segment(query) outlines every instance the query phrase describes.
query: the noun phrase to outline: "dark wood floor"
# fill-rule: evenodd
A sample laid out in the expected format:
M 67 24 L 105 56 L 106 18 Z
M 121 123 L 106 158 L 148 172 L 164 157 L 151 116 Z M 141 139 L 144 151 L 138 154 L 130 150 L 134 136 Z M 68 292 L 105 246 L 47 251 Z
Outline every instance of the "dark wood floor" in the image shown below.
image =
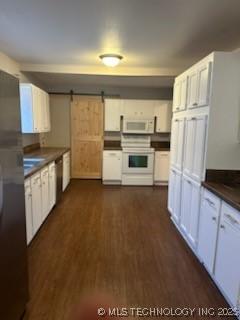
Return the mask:
M 226 302 L 208 275 L 179 234 L 170 219 L 167 209 L 167 188 L 151 187 L 118 187 L 104 186 L 98 181 L 85 181 L 74 180 L 65 193 L 60 204 L 55 208 L 29 247 L 30 298 L 26 319 L 35 320 L 68 320 L 73 305 L 78 302 L 82 294 L 87 291 L 96 290 L 107 292 L 115 297 L 115 300 L 126 306 L 157 307 L 195 307 L 199 306 L 208 307 L 226 306 Z

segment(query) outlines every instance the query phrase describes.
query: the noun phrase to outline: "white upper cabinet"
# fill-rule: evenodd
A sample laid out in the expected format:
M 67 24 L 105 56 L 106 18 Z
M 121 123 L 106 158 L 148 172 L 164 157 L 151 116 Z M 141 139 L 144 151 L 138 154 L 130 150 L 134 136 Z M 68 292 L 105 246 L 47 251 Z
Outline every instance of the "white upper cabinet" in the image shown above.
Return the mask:
M 188 96 L 188 109 L 191 109 L 199 107 L 207 106 L 209 103 L 209 92 L 210 86 L 211 66 L 211 62 L 207 61 L 209 62 L 204 62 L 192 68 L 189 74 Z
M 182 181 L 182 185 L 181 208 L 181 219 L 180 224 L 181 228 L 185 234 L 191 246 L 195 249 L 197 245 L 198 237 L 199 214 L 200 196 L 201 185 L 197 183 L 189 178 L 183 175 Z
M 235 307 L 240 307 L 240 257 L 239 253 L 240 243 L 240 216 L 239 212 L 225 203 L 223 203 L 221 210 L 221 218 L 216 257 L 215 276 L 216 281 L 223 291 L 231 303 Z
M 118 99 L 105 99 L 105 120 L 104 125 L 105 131 L 115 131 L 119 132 L 121 130 L 120 126 L 121 122 L 122 102 L 122 100 Z
M 220 211 L 220 199 L 215 196 L 205 189 L 204 192 L 201 203 L 200 216 L 199 238 L 198 249 L 198 254 L 208 271 L 213 275 L 214 268 L 217 239 L 219 221 Z
M 184 146 L 184 139 L 185 123 L 185 119 L 183 118 L 174 118 L 172 121 L 171 143 L 171 165 L 178 169 L 178 170 L 182 170 L 182 165 Z
M 206 106 L 209 105 L 210 84 L 211 72 L 211 62 L 206 62 L 202 64 L 201 64 L 198 69 L 198 107 Z
M 176 80 L 174 85 L 173 102 L 173 112 L 182 111 L 186 109 L 187 97 L 188 79 L 188 77 L 187 76 L 183 76 L 177 79 Z
M 20 95 L 21 115 L 22 133 L 35 133 L 46 132 L 50 131 L 50 122 L 49 105 L 49 101 L 48 94 L 39 88 L 31 84 L 20 84 Z
M 157 101 L 155 107 L 154 114 L 156 118 L 156 132 L 159 133 L 167 133 L 171 132 L 171 128 L 172 110 L 172 101 Z
M 184 174 L 189 176 L 198 181 L 201 181 L 204 177 L 205 147 L 206 137 L 207 119 L 207 115 L 197 115 L 193 117 L 186 117 L 185 136 L 185 144 L 184 153 L 183 170 Z
M 125 99 L 127 100 L 122 100 L 122 112 L 124 117 L 127 118 L 141 118 L 146 119 L 155 117 L 154 116 L 154 111 L 156 103 L 156 100 L 143 100 Z

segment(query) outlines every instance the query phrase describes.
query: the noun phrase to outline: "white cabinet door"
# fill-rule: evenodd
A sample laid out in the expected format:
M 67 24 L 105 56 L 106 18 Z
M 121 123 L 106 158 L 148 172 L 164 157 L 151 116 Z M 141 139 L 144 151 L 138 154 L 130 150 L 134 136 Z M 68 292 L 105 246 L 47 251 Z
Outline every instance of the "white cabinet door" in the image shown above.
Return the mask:
M 122 106 L 123 116 L 126 118 L 134 118 L 136 117 L 148 119 L 149 118 L 153 118 L 154 116 L 154 109 L 156 104 L 156 100 L 141 100 L 129 99 L 125 99 L 127 100 L 122 100 Z
M 220 206 L 221 202 L 219 198 L 218 198 L 208 191 L 204 189 L 204 192 L 201 203 L 200 216 L 199 237 L 198 250 L 198 254 L 208 271 L 213 274 L 214 270 L 215 256 L 217 240 L 218 229 L 220 213 Z
M 49 176 L 48 167 L 46 167 L 41 170 L 41 175 L 42 193 L 42 221 L 44 221 L 48 215 L 49 213 Z
M 205 172 L 204 168 L 205 162 L 205 144 L 206 140 L 207 120 L 207 115 L 197 115 L 199 116 L 191 117 L 186 119 L 185 140 L 184 154 L 183 169 L 184 174 L 191 176 L 194 180 L 200 181 L 204 178 Z
M 225 203 L 222 203 L 221 214 L 220 228 L 216 256 L 215 277 L 218 283 L 232 304 L 234 306 L 239 307 L 240 303 L 240 256 L 239 252 L 240 244 L 240 216 L 239 212 L 231 207 Z
M 157 102 L 155 107 L 156 127 L 156 132 L 159 133 L 167 133 L 171 131 L 171 127 L 172 109 L 172 102 L 170 101 L 161 101 Z
M 104 150 L 103 153 L 103 181 L 121 181 L 122 177 L 122 151 L 110 151 Z
M 118 99 L 105 99 L 105 131 L 114 131 L 119 132 L 121 128 L 120 129 L 121 119 L 121 104 L 122 100 Z
M 179 111 L 181 102 L 181 82 L 180 80 L 176 80 L 174 84 L 173 95 L 173 112 Z
M 169 152 L 167 151 L 157 151 L 156 153 L 155 151 L 155 156 L 154 175 L 154 181 L 157 182 L 164 183 L 168 182 L 169 178 Z
M 210 86 L 211 66 L 211 62 L 204 62 L 198 69 L 198 107 L 207 106 L 209 103 L 209 94 Z
M 68 152 L 63 155 L 63 187 L 62 185 L 63 191 L 64 191 L 69 184 L 70 182 L 70 152 Z
M 41 177 L 40 173 L 35 173 L 31 178 L 32 199 L 32 208 L 33 228 L 33 235 L 35 235 L 42 223 L 42 201 L 41 182 Z
M 51 128 L 50 123 L 50 118 L 49 101 L 49 94 L 43 91 L 41 93 L 41 100 L 42 106 L 41 104 L 42 114 L 42 131 L 45 132 L 49 132 Z
M 171 165 L 176 167 L 177 169 L 181 171 L 182 169 L 183 160 L 184 142 L 185 121 L 185 119 L 183 118 L 174 118 L 172 121 L 171 143 Z
M 170 173 L 169 187 L 168 198 L 168 208 L 175 222 L 178 224 L 179 222 L 181 211 L 180 205 L 181 203 L 181 180 L 182 176 L 180 172 L 173 168 L 171 168 Z
M 181 228 L 186 235 L 189 242 L 192 247 L 196 249 L 198 237 L 199 216 L 200 202 L 200 184 L 197 183 L 185 176 L 183 176 L 182 181 L 182 186 L 181 209 L 181 223 L 180 221 Z
M 191 71 L 189 75 L 188 86 L 188 109 L 190 109 L 198 107 L 198 74 L 197 69 L 195 69 Z
M 26 224 L 27 243 L 28 245 L 31 241 L 33 237 L 33 230 L 32 211 L 32 199 L 31 184 L 29 179 L 28 179 L 26 180 L 25 181 L 25 206 Z
M 31 84 L 20 84 L 20 99 L 21 111 L 22 133 L 38 133 L 43 132 L 50 131 L 50 121 L 48 104 L 47 103 L 46 92 L 35 86 Z
M 188 78 L 189 77 L 185 76 L 181 79 L 181 83 L 180 98 L 180 106 L 179 111 L 182 111 L 186 109 L 187 101 L 187 96 L 188 82 Z
M 55 162 L 52 162 L 49 166 L 48 168 L 49 172 L 49 213 L 53 207 L 56 203 L 56 167 Z

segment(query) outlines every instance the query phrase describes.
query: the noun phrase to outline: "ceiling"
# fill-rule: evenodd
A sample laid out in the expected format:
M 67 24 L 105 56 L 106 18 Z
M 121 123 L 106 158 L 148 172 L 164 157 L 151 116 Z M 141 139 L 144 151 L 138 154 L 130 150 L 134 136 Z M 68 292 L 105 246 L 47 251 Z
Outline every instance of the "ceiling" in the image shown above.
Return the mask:
M 232 50 L 240 46 L 240 0 L 110 0 L 43 0 L 39 1 L 25 0 L 0 0 L 1 9 L 0 14 L 0 46 L 4 52 L 21 63 L 22 70 L 33 71 L 47 71 L 52 66 L 51 72 L 62 72 L 64 66 L 67 73 L 75 73 L 71 71 L 67 72 L 66 66 L 71 66 L 72 70 L 78 67 L 78 73 L 109 74 L 109 68 L 102 66 L 98 57 L 101 54 L 110 52 L 123 54 L 124 58 L 120 67 L 115 69 L 114 74 L 127 74 L 142 75 L 153 74 L 157 75 L 172 76 L 178 73 L 212 51 L 217 50 Z

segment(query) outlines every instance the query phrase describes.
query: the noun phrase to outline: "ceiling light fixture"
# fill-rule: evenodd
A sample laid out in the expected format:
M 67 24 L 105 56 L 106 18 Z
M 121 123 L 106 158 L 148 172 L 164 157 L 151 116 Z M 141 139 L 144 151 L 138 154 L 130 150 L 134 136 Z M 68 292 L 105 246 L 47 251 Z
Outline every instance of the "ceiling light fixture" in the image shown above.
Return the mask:
M 100 55 L 100 59 L 102 60 L 103 64 L 109 67 L 114 67 L 118 65 L 123 58 L 121 55 L 115 54 L 102 54 L 104 55 Z

